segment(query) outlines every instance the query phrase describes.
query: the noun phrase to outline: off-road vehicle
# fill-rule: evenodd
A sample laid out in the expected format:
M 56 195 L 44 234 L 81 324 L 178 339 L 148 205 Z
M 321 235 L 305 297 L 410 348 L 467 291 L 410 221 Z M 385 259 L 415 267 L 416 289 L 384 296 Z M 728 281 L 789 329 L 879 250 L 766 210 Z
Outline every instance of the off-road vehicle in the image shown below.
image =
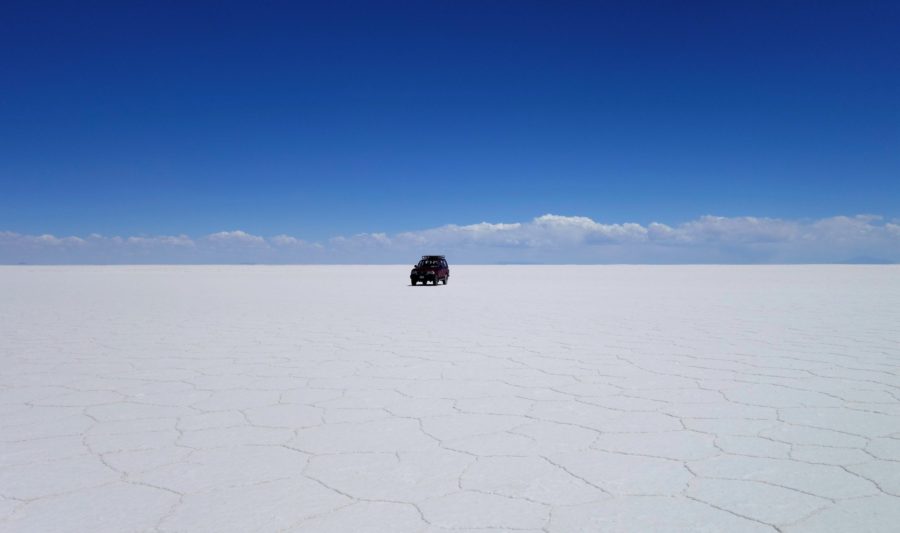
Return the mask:
M 449 267 L 444 256 L 436 255 L 427 255 L 422 257 L 418 264 L 414 266 L 410 274 L 411 285 L 416 285 L 419 281 L 424 285 L 430 281 L 433 285 L 437 285 L 440 280 L 445 286 L 449 278 Z

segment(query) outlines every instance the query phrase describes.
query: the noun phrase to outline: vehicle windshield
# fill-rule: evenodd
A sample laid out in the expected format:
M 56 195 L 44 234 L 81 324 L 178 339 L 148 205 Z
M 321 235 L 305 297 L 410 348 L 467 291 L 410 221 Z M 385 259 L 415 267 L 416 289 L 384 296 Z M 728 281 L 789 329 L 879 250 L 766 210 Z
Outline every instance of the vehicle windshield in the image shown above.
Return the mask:
M 421 260 L 418 264 L 419 267 L 436 267 L 440 266 L 440 261 L 438 260 L 432 259 L 428 259 L 426 260 Z

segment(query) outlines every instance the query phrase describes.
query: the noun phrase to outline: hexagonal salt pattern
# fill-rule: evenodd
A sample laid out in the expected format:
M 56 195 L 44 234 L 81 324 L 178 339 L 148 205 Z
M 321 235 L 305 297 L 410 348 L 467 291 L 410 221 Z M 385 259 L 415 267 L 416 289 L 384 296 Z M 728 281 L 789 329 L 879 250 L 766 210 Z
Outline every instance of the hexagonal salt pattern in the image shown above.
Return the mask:
M 403 267 L 0 267 L 0 531 L 267 531 L 431 533 L 702 531 L 896 531 L 900 512 L 900 268 L 887 266 L 703 267 L 456 266 L 449 286 L 409 287 Z

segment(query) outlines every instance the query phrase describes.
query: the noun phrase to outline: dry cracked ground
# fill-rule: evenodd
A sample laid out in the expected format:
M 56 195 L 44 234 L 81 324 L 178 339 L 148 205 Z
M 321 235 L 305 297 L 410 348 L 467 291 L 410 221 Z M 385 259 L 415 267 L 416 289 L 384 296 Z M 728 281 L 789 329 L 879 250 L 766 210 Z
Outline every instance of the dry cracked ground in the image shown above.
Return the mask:
M 448 286 L 410 287 L 405 267 L 29 267 L 0 267 L 0 531 L 216 531 L 379 532 L 784 531 L 897 531 L 900 515 L 900 268 L 887 266 L 647 267 L 455 266 Z

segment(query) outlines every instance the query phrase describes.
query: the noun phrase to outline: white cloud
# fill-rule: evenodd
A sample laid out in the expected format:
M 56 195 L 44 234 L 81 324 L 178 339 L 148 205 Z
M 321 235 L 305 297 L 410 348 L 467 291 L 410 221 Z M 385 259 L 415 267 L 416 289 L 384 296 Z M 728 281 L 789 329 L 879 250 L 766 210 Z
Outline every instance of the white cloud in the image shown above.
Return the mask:
M 332 238 L 324 245 L 281 233 L 268 239 L 239 230 L 217 232 L 196 240 L 186 235 L 111 237 L 99 235 L 58 237 L 50 234 L 26 235 L 8 231 L 0 232 L 0 262 L 169 262 L 182 263 L 205 262 L 307 262 L 404 263 L 426 253 L 444 253 L 458 262 L 530 262 L 569 263 L 614 262 L 653 263 L 719 262 L 742 263 L 881 261 L 900 262 L 900 221 L 887 222 L 875 215 L 838 216 L 816 220 L 793 220 L 770 218 L 705 216 L 673 226 L 661 223 L 601 223 L 588 217 L 546 214 L 525 222 L 483 222 L 466 225 L 450 225 L 392 234 L 373 232 Z
M 267 243 L 263 237 L 250 234 L 241 230 L 235 230 L 233 231 L 223 231 L 211 234 L 207 236 L 208 240 L 215 243 L 264 245 Z
M 737 217 L 705 216 L 674 226 L 655 222 L 645 225 L 634 223 L 600 223 L 588 217 L 547 214 L 522 223 L 482 223 L 462 226 L 454 225 L 400 233 L 393 238 L 394 247 L 401 249 L 415 248 L 459 253 L 474 260 L 526 260 L 544 262 L 841 262 L 861 258 L 900 261 L 900 224 L 882 224 L 880 217 L 870 215 L 842 216 L 810 221 L 754 217 Z
M 355 247 L 383 247 L 392 245 L 392 240 L 384 233 L 361 233 L 348 237 L 340 236 L 330 239 L 330 243 L 335 246 L 343 249 Z
M 75 246 L 85 245 L 85 239 L 76 236 L 58 237 L 51 234 L 31 235 L 24 235 L 9 231 L 4 231 L 0 233 L 0 244 L 6 244 L 11 243 L 23 245 L 31 245 L 52 247 Z
M 194 247 L 196 243 L 189 237 L 183 234 L 176 236 L 152 236 L 148 237 L 144 236 L 135 236 L 129 237 L 125 240 L 126 244 L 144 246 L 154 246 L 158 245 L 169 246 Z
M 890 223 L 889 223 L 885 225 L 886 230 L 890 233 L 896 236 L 900 237 L 900 224 Z
M 680 242 L 697 243 L 701 242 L 734 244 L 747 243 L 775 242 L 793 240 L 798 236 L 800 229 L 800 224 L 796 222 L 769 218 L 704 216 L 696 220 L 688 222 L 674 229 L 672 233 L 666 236 Z M 665 242 L 665 237 L 660 240 Z
M 530 228 L 543 230 L 548 236 L 559 238 L 573 238 L 584 241 L 597 243 L 608 242 L 639 242 L 645 240 L 647 236 L 647 229 L 637 223 L 611 224 L 601 224 L 587 217 L 579 216 L 564 216 L 548 214 L 535 218 L 530 224 Z
M 324 247 L 319 243 L 306 241 L 290 235 L 281 234 L 267 239 L 269 243 L 274 245 L 287 251 L 310 250 L 319 250 Z
M 294 246 L 301 245 L 305 242 L 289 235 L 281 234 L 273 237 L 269 240 L 274 244 L 281 246 Z
M 36 237 L 27 237 L 33 242 L 41 244 L 46 244 L 52 246 L 76 246 L 85 244 L 85 240 L 79 237 L 74 236 L 64 237 L 58 237 L 48 234 L 44 234 Z

